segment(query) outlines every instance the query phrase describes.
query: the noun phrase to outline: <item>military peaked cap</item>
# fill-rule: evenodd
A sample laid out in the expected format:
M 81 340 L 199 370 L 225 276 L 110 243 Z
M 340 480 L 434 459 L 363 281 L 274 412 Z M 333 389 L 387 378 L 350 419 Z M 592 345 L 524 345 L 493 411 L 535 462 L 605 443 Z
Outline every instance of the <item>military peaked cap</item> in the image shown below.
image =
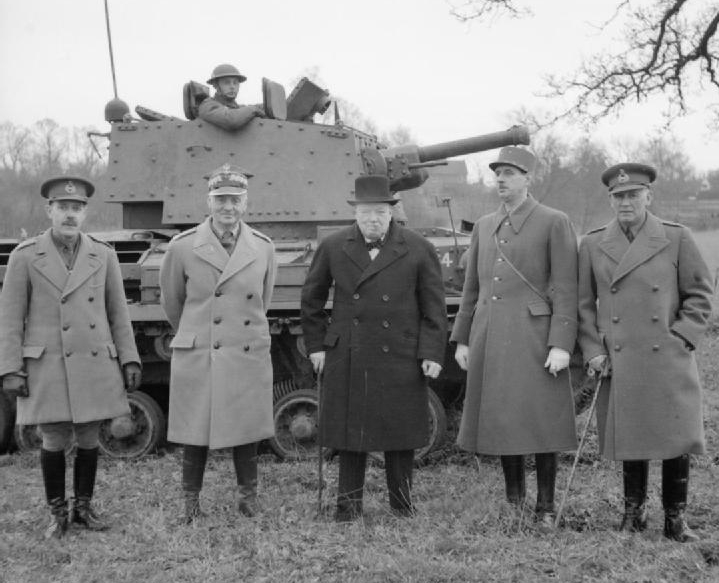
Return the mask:
M 601 176 L 601 180 L 608 188 L 610 193 L 633 190 L 644 187 L 648 187 L 656 178 L 656 169 L 646 164 L 636 163 L 621 163 L 613 166 L 604 171 Z
M 95 188 L 92 183 L 83 178 L 71 176 L 58 176 L 46 180 L 41 186 L 41 195 L 46 198 L 51 202 L 58 200 L 72 200 L 87 203 L 89 198 L 93 195 Z
M 248 180 L 252 175 L 238 166 L 234 166 L 227 163 L 222 166 L 214 170 L 210 175 L 208 181 L 209 195 L 224 195 L 228 194 L 241 195 L 247 193 L 248 184 Z
M 505 165 L 509 165 L 514 167 L 525 173 L 531 172 L 535 169 L 536 160 L 535 156 L 529 150 L 514 146 L 509 146 L 501 149 L 497 160 L 489 164 L 490 169 L 495 170 L 498 166 Z

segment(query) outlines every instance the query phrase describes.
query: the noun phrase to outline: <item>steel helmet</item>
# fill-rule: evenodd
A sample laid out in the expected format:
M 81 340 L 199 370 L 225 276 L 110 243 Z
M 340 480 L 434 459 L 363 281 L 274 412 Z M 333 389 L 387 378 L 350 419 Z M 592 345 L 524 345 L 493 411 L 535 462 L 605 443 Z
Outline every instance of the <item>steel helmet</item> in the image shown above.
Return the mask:
M 246 81 L 246 76 L 242 75 L 235 66 L 228 64 L 220 64 L 213 69 L 210 79 L 206 82 L 209 84 L 214 84 L 218 79 L 226 77 L 238 77 L 241 83 Z

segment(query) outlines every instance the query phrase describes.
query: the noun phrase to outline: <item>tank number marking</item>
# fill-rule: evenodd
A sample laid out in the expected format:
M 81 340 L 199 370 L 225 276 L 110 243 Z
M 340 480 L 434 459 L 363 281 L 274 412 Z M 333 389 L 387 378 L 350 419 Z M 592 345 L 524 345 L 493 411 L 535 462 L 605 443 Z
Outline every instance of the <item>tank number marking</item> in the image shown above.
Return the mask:
M 447 266 L 445 267 L 450 267 L 453 263 L 450 252 L 445 252 L 440 261 L 441 264 Z

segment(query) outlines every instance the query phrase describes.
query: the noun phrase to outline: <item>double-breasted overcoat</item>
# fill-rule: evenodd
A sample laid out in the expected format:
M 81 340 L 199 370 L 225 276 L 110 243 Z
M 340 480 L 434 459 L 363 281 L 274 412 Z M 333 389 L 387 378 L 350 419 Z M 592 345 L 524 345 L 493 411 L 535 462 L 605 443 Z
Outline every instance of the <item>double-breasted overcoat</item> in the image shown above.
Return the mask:
M 712 287 L 709 271 L 688 229 L 680 224 L 662 221 L 649 212 L 646 221 L 630 244 L 616 220 L 601 228 L 588 233 L 581 241 L 579 264 L 579 305 L 580 327 L 579 340 L 585 361 L 602 354 L 608 354 L 611 365 L 611 380 L 603 385 L 598 399 L 597 414 L 601 451 L 606 458 L 618 460 L 647 459 L 670 459 L 686 453 L 704 453 L 704 440 L 700 383 L 693 349 L 702 337 L 710 316 Z
M 271 298 L 275 275 L 274 246 L 269 238 L 241 222 L 239 236 L 232 255 L 228 255 L 211 228 L 209 217 L 205 222 L 176 236 L 169 245 L 161 267 L 160 278 L 162 306 L 175 333 L 172 343 L 168 438 L 172 442 L 221 448 L 254 442 L 271 437 L 274 433 L 272 394 L 271 338 L 266 313 Z
M 565 214 L 540 204 L 530 196 L 508 217 L 502 208 L 479 219 L 474 227 L 467 257 L 466 275 L 460 308 L 452 332 L 451 340 L 469 346 L 466 394 L 457 444 L 466 450 L 485 454 L 508 455 L 551 452 L 573 449 L 576 445 L 573 398 L 566 369 L 555 378 L 544 367 L 550 346 L 573 352 L 577 327 L 577 242 L 571 223 Z
M 436 250 L 425 238 L 392 222 L 384 244 L 376 258 L 371 260 L 362 235 L 356 224 L 331 235 L 321 242 L 314 256 L 302 293 L 302 322 L 307 353 L 327 351 L 322 387 L 321 418 L 322 443 L 328 447 L 356 452 L 406 450 L 426 446 L 429 434 L 428 388 L 421 369 L 421 361 L 426 359 L 442 364 L 447 340 L 447 319 L 442 278 Z M 326 300 L 333 285 L 331 320 L 325 310 Z
M 22 425 L 61 422 L 81 423 L 106 419 L 129 413 L 121 366 L 131 362 L 140 363 L 128 311 L 118 259 L 112 247 L 85 234 L 81 234 L 73 271 L 68 271 L 52 239 L 51 229 L 22 243 L 11 253 L 0 298 L 0 376 L 20 371 L 26 371 L 29 397 L 17 399 L 17 423 Z

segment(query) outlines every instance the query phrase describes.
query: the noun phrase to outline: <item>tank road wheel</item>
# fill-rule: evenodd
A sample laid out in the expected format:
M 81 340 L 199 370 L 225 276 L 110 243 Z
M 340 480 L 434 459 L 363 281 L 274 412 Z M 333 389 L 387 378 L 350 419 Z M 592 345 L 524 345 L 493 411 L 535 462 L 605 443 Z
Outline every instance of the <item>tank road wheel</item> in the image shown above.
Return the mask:
M 102 453 L 112 458 L 129 459 L 137 459 L 153 451 L 162 443 L 166 436 L 166 421 L 161 408 L 153 398 L 143 392 L 137 391 L 127 395 L 131 411 L 130 415 L 118 417 L 104 422 L 100 426 L 99 446 Z
M 5 394 L 1 389 L 0 391 L 0 454 L 3 454 L 9 451 L 13 434 L 13 429 L 15 418 L 14 403 Z
M 275 435 L 269 441 L 270 446 L 279 458 L 285 460 L 304 460 L 316 458 L 318 445 L 318 404 L 317 393 L 313 390 L 304 389 L 291 392 L 280 398 L 274 405 L 274 419 Z

